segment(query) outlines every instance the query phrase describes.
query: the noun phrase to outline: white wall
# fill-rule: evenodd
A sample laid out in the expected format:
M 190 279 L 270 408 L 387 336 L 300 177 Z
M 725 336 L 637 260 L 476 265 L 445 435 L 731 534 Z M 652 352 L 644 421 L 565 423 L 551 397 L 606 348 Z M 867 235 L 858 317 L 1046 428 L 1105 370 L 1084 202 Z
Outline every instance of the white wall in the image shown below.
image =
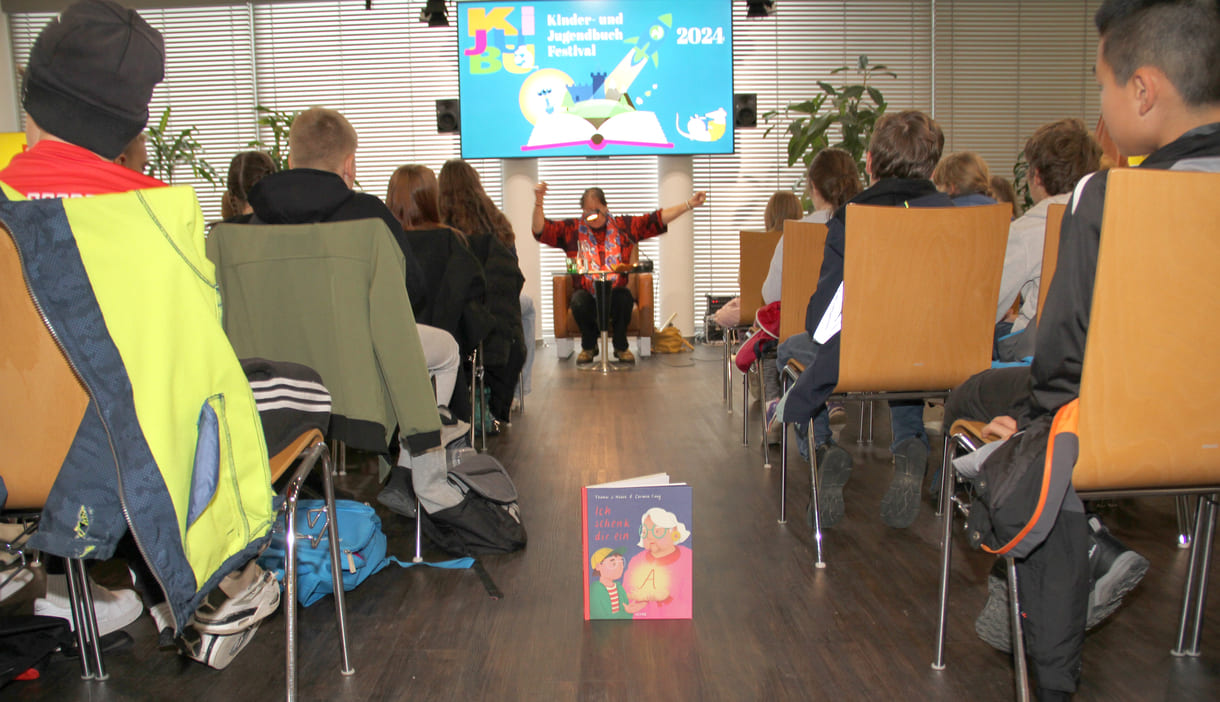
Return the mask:
M 11 46 L 7 15 L 0 14 L 0 132 L 11 132 L 20 131 L 21 127 L 18 99 L 18 86 L 15 67 L 13 63 Z

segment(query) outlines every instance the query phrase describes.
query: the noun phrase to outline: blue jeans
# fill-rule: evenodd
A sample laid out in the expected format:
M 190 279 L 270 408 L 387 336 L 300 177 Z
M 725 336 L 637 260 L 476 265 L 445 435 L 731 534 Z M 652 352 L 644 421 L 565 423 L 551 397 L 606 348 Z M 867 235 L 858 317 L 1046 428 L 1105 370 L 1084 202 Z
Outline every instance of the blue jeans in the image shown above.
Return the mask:
M 912 437 L 918 437 L 926 447 L 930 444 L 923 426 L 923 409 L 924 403 L 920 400 L 890 402 L 892 437 L 891 452 L 903 441 Z M 814 342 L 811 335 L 805 331 L 792 336 L 780 343 L 777 350 L 777 368 L 782 369 L 787 365 L 788 360 L 797 360 L 807 368 L 811 366 L 816 359 L 821 345 Z M 832 437 L 827 409 L 824 404 L 813 418 L 814 441 L 816 447 L 829 442 Z M 799 424 L 794 426 L 800 440 L 798 448 L 803 458 L 807 458 L 807 426 Z
M 820 345 L 814 342 L 810 334 L 802 332 L 782 341 L 777 348 L 776 369 L 782 379 L 782 373 L 789 360 L 795 360 L 808 369 L 815 362 Z M 829 442 L 832 436 L 827 409 L 824 404 L 813 418 L 814 444 L 818 446 Z M 798 451 L 804 460 L 809 460 L 808 451 L 808 425 L 803 423 L 794 424 L 794 429 L 798 438 Z

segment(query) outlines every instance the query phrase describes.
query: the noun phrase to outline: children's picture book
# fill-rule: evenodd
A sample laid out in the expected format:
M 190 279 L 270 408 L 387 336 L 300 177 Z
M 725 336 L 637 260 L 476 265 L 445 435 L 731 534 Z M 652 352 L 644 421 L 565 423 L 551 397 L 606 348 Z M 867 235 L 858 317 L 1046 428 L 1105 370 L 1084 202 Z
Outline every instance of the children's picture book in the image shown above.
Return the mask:
M 659 473 L 641 477 L 582 488 L 584 620 L 690 619 L 692 615 L 692 487 L 684 483 L 671 483 L 668 474 Z

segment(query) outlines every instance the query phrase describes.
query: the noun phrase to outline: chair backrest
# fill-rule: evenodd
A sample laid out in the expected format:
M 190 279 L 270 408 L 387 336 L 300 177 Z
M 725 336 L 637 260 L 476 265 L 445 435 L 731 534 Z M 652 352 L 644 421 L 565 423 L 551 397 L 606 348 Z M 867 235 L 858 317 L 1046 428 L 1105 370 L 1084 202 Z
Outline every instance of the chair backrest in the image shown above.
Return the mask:
M 37 509 L 42 507 L 58 474 L 88 404 L 88 396 L 44 323 L 29 294 L 15 246 L 7 230 L 0 226 L 0 317 L 4 327 L 3 340 L 0 344 L 0 435 L 4 448 L 0 469 L 8 494 L 7 507 L 15 509 Z
M 762 288 L 767 276 L 771 259 L 776 245 L 782 232 L 743 231 L 739 232 L 739 250 L 740 324 L 753 323 L 757 309 L 763 305 Z
M 846 211 L 846 234 L 843 317 L 838 392 L 945 390 L 956 386 L 975 373 L 990 367 L 994 330 L 994 308 L 999 288 L 1011 211 L 1006 202 L 994 205 L 941 208 L 908 208 L 849 205 Z
M 1078 490 L 1172 488 L 1220 484 L 1220 424 L 1213 415 L 1220 392 L 1220 316 L 1216 313 L 1220 289 L 1220 174 L 1176 172 L 1117 168 L 1109 173 L 1101 241 L 1080 390 L 1079 421 L 1080 457 L 1072 479 Z
M 1052 204 L 1048 208 L 1046 220 L 1046 228 L 1041 266 L 1037 305 L 1036 309 L 1040 311 L 1043 307 L 1057 264 L 1061 225 L 1066 209 L 1066 204 Z
M 780 337 L 781 341 L 805 329 L 805 310 L 816 289 L 824 252 L 827 229 L 825 224 L 787 220 L 784 224 L 784 248 L 782 260 L 781 309 Z

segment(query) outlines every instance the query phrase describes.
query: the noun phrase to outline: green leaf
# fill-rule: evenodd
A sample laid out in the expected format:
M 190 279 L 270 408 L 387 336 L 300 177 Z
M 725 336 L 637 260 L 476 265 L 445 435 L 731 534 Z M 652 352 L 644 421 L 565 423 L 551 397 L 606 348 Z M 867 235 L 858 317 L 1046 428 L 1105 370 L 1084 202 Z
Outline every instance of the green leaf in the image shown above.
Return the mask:
M 854 85 L 848 86 L 843 89 L 841 94 L 845 97 L 851 100 L 859 100 L 865 92 L 865 86 L 856 84 L 858 85 Z
M 818 81 L 817 84 L 826 94 L 831 95 L 836 95 L 837 91 L 835 87 L 829 83 L 822 81 Z
M 869 86 L 867 90 L 869 96 L 874 103 L 879 106 L 885 104 L 884 97 L 879 89 Z
M 858 55 L 857 64 L 857 68 L 861 70 L 867 69 L 868 65 L 868 59 L 867 55 Z

